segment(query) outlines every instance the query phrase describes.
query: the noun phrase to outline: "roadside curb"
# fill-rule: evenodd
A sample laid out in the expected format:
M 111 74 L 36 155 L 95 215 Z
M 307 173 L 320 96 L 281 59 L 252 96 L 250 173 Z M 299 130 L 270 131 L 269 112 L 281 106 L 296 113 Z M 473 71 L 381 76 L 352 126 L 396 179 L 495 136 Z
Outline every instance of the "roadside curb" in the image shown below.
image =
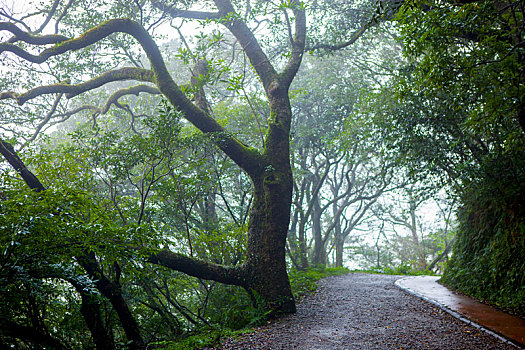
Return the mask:
M 417 297 L 426 301 L 438 307 L 442 310 L 448 313 L 459 320 L 476 328 L 490 335 L 507 344 L 509 344 L 519 349 L 525 349 L 519 345 L 503 336 L 489 329 L 484 326 L 465 317 L 461 314 L 449 308 L 445 305 L 416 291 L 416 290 L 410 288 L 403 285 L 401 281 L 417 278 L 415 277 L 405 277 L 399 279 L 394 282 L 395 286 L 407 293 Z

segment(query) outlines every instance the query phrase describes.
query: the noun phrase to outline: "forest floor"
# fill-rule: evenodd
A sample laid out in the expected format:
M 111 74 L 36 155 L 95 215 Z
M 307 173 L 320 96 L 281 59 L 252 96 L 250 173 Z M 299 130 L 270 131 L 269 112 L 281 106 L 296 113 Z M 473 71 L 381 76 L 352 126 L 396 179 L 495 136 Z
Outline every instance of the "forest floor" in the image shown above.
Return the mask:
M 316 293 L 305 298 L 299 303 L 297 313 L 287 316 L 239 337 L 224 340 L 221 347 L 215 349 L 231 350 L 242 349 L 275 350 L 284 349 L 325 350 L 376 349 L 477 349 L 517 349 L 512 345 L 503 343 L 496 338 L 453 317 L 439 308 L 401 290 L 393 284 L 400 276 L 378 275 L 354 273 L 346 275 L 326 278 L 320 281 Z

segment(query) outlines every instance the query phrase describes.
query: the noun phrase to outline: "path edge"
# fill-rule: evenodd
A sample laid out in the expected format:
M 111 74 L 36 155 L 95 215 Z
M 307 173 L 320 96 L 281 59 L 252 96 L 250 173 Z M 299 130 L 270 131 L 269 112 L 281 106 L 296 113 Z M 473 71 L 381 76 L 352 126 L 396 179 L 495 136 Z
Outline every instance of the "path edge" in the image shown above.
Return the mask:
M 467 318 L 455 311 L 449 308 L 445 305 L 425 296 L 410 288 L 401 285 L 399 282 L 403 280 L 412 279 L 416 277 L 411 276 L 409 277 L 405 277 L 398 279 L 394 283 L 394 285 L 403 291 L 409 294 L 417 297 L 440 308 L 442 310 L 448 313 L 457 319 L 478 329 L 494 337 L 503 342 L 511 345 L 519 349 L 524 349 L 519 345 L 515 343 L 511 340 L 489 329 L 484 326 L 473 321 Z

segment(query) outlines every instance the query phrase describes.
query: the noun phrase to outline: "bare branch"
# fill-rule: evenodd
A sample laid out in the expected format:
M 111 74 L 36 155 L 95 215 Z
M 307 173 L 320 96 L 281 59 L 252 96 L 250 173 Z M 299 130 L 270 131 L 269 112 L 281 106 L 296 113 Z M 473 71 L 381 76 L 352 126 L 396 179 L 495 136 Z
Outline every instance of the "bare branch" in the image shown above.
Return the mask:
M 134 95 L 138 96 L 142 92 L 151 94 L 156 95 L 161 93 L 157 88 L 147 85 L 138 85 L 126 89 L 122 89 L 117 91 L 112 95 L 109 98 L 104 106 L 100 110 L 100 114 L 104 114 L 108 111 L 112 104 L 116 104 L 120 98 L 126 95 Z
M 57 108 L 61 98 L 62 98 L 63 94 L 58 94 L 54 102 L 52 107 L 48 112 L 42 121 L 37 127 L 35 131 L 31 137 L 27 140 L 26 141 L 22 147 L 22 148 L 29 143 L 36 139 L 36 138 L 42 129 L 49 121 L 51 119 Z
M 243 20 L 237 15 L 230 1 L 228 0 L 214 0 L 222 17 L 228 17 L 230 20 L 222 22 L 232 33 L 237 39 L 246 53 L 252 65 L 256 71 L 262 82 L 266 92 L 270 96 L 271 85 L 275 80 L 278 75 L 270 61 L 260 46 L 254 35 Z
M 211 19 L 216 19 L 220 18 L 220 14 L 216 12 L 196 11 L 176 9 L 173 5 L 169 6 L 160 1 L 151 1 L 152 5 L 156 8 L 160 10 L 174 18 L 182 18 L 202 20 Z
M 69 0 L 69 1 L 58 18 L 55 23 L 55 34 L 58 33 L 58 27 L 61 21 L 65 16 L 72 5 L 74 1 L 75 0 Z
M 13 22 L 18 23 L 26 28 L 27 31 L 31 31 L 31 28 L 22 20 L 17 19 L 12 16 L 13 15 L 8 14 L 4 8 L 3 8 L 1 9 L 0 10 L 0 16 L 6 17 L 8 19 Z
M 311 51 L 322 49 L 333 51 L 339 50 L 347 47 L 351 45 L 357 41 L 371 26 L 373 22 L 368 22 L 355 32 L 349 40 L 338 44 L 333 45 L 320 43 L 311 47 L 306 48 L 306 50 Z
M 290 20 L 288 13 L 286 10 L 287 9 L 282 9 L 282 11 L 285 17 L 285 19 L 287 26 L 287 31 L 290 44 L 293 48 L 294 42 L 293 34 L 292 32 Z
M 292 45 L 292 50 L 291 55 L 283 72 L 281 75 L 284 85 L 288 87 L 291 83 L 297 72 L 302 61 L 306 40 L 306 17 L 304 7 L 297 1 L 293 2 L 292 6 L 295 17 L 295 34 L 293 40 L 291 41 Z
M 132 116 L 132 118 L 135 117 L 129 107 L 121 104 L 117 101 L 122 97 L 128 95 L 134 95 L 138 96 L 141 92 L 155 95 L 160 94 L 160 91 L 154 87 L 146 85 L 138 85 L 116 91 L 116 92 L 111 95 L 103 106 L 99 107 L 91 105 L 84 105 L 63 113 L 54 115 L 58 105 L 58 103 L 63 94 L 59 94 L 56 99 L 53 106 L 40 123 L 31 137 L 25 141 L 23 147 L 34 140 L 42 130 L 50 121 L 53 118 L 61 118 L 63 119 L 49 125 L 53 125 L 65 121 L 71 116 L 85 110 L 92 110 L 93 115 L 101 114 L 105 114 L 108 112 L 112 105 L 124 110 Z
M 47 25 L 50 21 L 55 13 L 60 2 L 60 0 L 55 0 L 55 2 L 53 4 L 51 9 L 47 15 L 44 21 L 41 25 L 35 32 L 35 33 L 39 33 L 43 31 L 43 30 Z

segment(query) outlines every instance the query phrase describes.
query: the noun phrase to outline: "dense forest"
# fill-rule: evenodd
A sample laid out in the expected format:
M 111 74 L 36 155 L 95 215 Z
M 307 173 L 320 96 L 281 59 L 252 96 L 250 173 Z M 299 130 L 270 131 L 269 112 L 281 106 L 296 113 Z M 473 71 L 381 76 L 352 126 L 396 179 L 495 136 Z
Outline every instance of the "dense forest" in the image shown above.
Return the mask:
M 171 347 L 204 330 L 235 330 L 295 311 L 300 292 L 314 288 L 312 280 L 347 268 L 379 273 L 439 273 L 445 285 L 516 313 L 525 311 L 525 4 L 518 0 L 310 0 L 208 0 L 48 0 L 20 2 L 2 1 L 0 12 L 0 259 L 0 347 L 18 349 L 138 349 Z

